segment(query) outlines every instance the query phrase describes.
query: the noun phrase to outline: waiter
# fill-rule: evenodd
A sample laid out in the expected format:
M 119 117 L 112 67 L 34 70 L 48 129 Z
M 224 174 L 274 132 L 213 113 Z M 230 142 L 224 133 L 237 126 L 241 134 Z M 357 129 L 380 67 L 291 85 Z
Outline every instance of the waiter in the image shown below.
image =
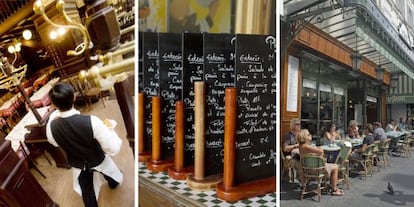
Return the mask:
M 60 146 L 67 154 L 69 163 L 73 168 L 73 183 L 74 189 L 78 194 L 82 195 L 83 200 L 86 207 L 98 207 L 97 200 L 99 194 L 99 190 L 105 179 L 111 189 L 116 188 L 122 182 L 123 176 L 119 169 L 110 157 L 115 155 L 119 152 L 122 142 L 117 133 L 110 129 L 98 118 L 92 115 L 81 115 L 79 111 L 73 108 L 74 99 L 74 91 L 71 85 L 64 83 L 58 83 L 49 91 L 49 96 L 52 103 L 58 109 L 51 114 L 46 127 L 46 133 L 48 141 L 55 146 Z

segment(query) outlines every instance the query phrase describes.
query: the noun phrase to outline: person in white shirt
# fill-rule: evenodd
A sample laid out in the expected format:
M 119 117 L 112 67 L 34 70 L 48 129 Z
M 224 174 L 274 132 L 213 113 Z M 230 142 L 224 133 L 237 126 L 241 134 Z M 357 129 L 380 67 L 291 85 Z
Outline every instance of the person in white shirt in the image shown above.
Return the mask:
M 392 121 L 388 124 L 387 125 L 385 131 L 388 132 L 393 131 L 397 131 L 397 126 L 395 121 L 394 120 L 390 120 Z
M 91 115 L 81 115 L 79 111 L 73 108 L 74 99 L 74 91 L 71 85 L 64 83 L 57 83 L 48 94 L 53 105 L 58 108 L 50 116 L 46 128 L 46 133 L 48 141 L 56 147 L 60 146 L 67 154 L 69 164 L 72 166 L 73 176 L 73 187 L 76 192 L 82 196 L 84 203 L 86 207 L 98 207 L 97 201 L 100 187 L 106 180 L 110 188 L 115 188 L 123 181 L 123 174 L 110 157 L 116 155 L 120 149 L 122 141 L 114 130 L 109 129 L 98 117 Z

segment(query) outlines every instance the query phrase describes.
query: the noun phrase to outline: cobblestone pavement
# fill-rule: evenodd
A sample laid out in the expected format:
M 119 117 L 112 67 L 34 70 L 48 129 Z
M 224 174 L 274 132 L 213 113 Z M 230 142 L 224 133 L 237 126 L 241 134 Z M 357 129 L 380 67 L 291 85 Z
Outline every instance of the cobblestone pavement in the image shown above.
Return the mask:
M 375 166 L 373 177 L 368 176 L 365 181 L 363 176 L 351 176 L 350 181 L 350 190 L 346 190 L 346 186 L 339 186 L 344 189 L 345 196 L 333 196 L 322 192 L 321 201 L 317 202 L 317 197 L 313 194 L 308 194 L 301 202 L 300 197 L 300 188 L 297 182 L 295 183 L 289 183 L 286 178 L 281 182 L 280 203 L 281 207 L 289 207 L 304 206 L 308 207 L 317 206 L 348 207 L 364 207 L 368 206 L 385 207 L 407 206 L 408 207 L 414 206 L 414 157 L 409 158 L 393 156 L 390 156 L 391 167 L 381 168 L 379 172 Z M 388 194 L 387 185 L 389 181 L 394 188 L 394 195 Z

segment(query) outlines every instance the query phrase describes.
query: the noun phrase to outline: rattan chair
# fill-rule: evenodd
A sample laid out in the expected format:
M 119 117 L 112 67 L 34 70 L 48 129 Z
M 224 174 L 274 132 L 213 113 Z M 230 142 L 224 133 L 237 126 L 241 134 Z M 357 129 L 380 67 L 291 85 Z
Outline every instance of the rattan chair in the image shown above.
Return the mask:
M 290 182 L 294 182 L 295 176 L 294 170 L 295 169 L 291 168 L 292 158 L 291 156 L 285 156 L 282 149 L 280 149 L 281 159 L 282 163 L 281 170 L 282 168 L 281 174 L 281 178 L 283 178 L 284 173 L 287 172 L 288 174 L 288 181 Z
M 348 147 L 344 145 L 339 152 L 337 157 L 335 161 L 335 164 L 337 164 L 339 173 L 338 178 L 338 183 L 344 184 L 346 185 L 348 190 L 350 189 L 349 184 L 349 156 L 352 149 L 352 147 Z
M 407 135 L 401 139 L 400 138 L 396 144 L 396 148 L 395 152 L 400 156 L 402 156 L 403 153 L 406 158 L 410 158 L 411 156 L 411 147 L 410 149 L 411 136 L 409 136 Z
M 373 168 L 376 166 L 378 170 L 379 173 L 380 170 L 380 165 L 381 167 L 379 160 L 379 153 L 381 144 L 380 140 L 376 140 L 374 143 L 372 159 L 373 165 L 372 164 Z
M 367 174 L 370 173 L 372 178 L 373 172 L 373 159 L 372 161 L 373 152 L 375 145 L 376 144 L 371 144 L 366 147 L 365 151 L 361 153 L 359 157 L 356 161 L 362 166 L 365 178 L 366 181 Z
M 389 153 L 389 147 L 391 142 L 391 138 L 387 138 L 384 142 L 381 143 L 378 154 L 378 158 L 379 162 L 381 162 L 384 167 L 388 165 L 390 168 Z
M 323 157 L 315 156 L 302 156 L 301 154 L 301 162 L 303 170 L 304 176 L 305 182 L 304 180 L 301 196 L 301 200 L 303 200 L 304 195 L 311 193 L 316 193 L 318 197 L 318 202 L 320 201 L 321 193 L 322 190 L 327 190 L 327 184 L 328 174 L 326 170 L 325 163 L 325 161 Z M 317 183 L 317 188 L 315 189 L 308 189 L 310 180 L 315 180 Z

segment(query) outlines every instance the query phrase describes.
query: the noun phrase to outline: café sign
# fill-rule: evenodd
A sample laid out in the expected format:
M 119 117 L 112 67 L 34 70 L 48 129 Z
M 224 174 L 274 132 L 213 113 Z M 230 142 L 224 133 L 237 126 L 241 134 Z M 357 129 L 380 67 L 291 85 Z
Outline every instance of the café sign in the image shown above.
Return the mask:
M 389 104 L 401 104 L 414 103 L 414 96 L 399 96 L 393 95 L 391 96 L 387 96 L 386 99 L 386 103 Z

